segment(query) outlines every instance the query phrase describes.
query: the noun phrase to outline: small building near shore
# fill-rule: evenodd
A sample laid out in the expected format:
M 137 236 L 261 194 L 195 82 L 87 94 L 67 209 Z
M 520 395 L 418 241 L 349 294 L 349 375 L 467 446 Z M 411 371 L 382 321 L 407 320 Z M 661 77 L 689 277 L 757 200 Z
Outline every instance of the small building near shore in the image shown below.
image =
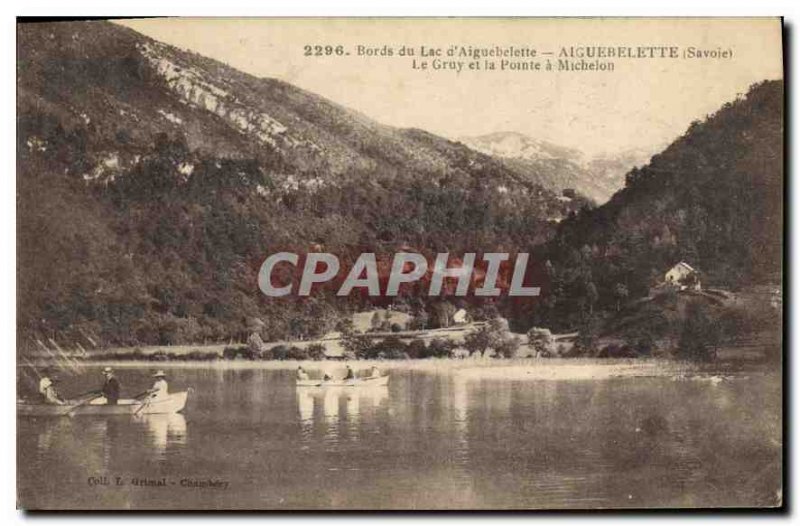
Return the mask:
M 677 287 L 681 290 L 685 290 L 689 289 L 696 290 L 701 290 L 701 285 L 700 276 L 697 270 L 683 260 L 675 265 L 665 273 L 664 280 L 665 284 Z

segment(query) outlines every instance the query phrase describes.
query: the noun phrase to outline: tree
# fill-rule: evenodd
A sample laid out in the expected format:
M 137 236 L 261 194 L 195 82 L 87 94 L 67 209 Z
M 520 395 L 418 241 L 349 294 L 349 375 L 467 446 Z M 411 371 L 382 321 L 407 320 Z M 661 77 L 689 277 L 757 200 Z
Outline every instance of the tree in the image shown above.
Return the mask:
M 474 319 L 477 321 L 487 321 L 495 318 L 500 317 L 500 313 L 495 303 L 484 303 L 478 308 L 474 312 Z
M 470 353 L 471 355 L 477 352 L 483 354 L 490 350 L 494 350 L 500 355 L 513 355 L 519 345 L 519 341 L 510 334 L 508 327 L 508 321 L 502 318 L 494 318 L 481 327 L 476 331 L 470 333 L 465 337 L 464 346 Z
M 372 338 L 362 337 L 353 334 L 349 335 L 345 335 L 342 339 L 342 344 L 346 351 L 355 358 L 361 358 L 365 356 L 374 345 L 374 341 Z
M 335 326 L 335 329 L 343 335 L 352 335 L 355 331 L 355 327 L 352 319 L 349 315 L 347 317 L 340 319 Z
M 265 345 L 263 340 L 258 332 L 253 332 L 248 339 L 247 345 L 251 352 L 256 356 L 261 356 L 264 350 Z
M 579 333 L 575 341 L 574 350 L 577 353 L 581 355 L 590 355 L 595 351 L 600 328 L 599 320 L 594 316 L 590 316 L 586 318 L 579 328 Z
M 589 307 L 589 311 L 590 317 L 594 312 L 594 306 L 597 302 L 599 298 L 598 292 L 594 282 L 590 281 L 586 285 L 586 299 Z
M 442 338 L 433 338 L 428 345 L 426 357 L 436 357 L 440 358 L 449 357 L 456 346 L 454 342 L 450 340 Z
M 716 347 L 719 341 L 718 323 L 713 320 L 708 306 L 702 301 L 696 300 L 690 302 L 686 308 L 686 314 L 678 344 L 678 356 L 682 358 L 697 361 L 710 361 L 716 357 Z
M 430 307 L 430 320 L 434 328 L 438 328 L 449 327 L 452 317 L 456 311 L 455 307 L 449 301 L 440 301 L 432 304 Z
M 510 358 L 514 357 L 520 345 L 520 341 L 519 338 L 511 336 L 512 337 L 507 337 L 501 340 L 496 344 L 495 349 L 497 357 Z
M 646 302 L 638 307 L 636 321 L 628 326 L 623 333 L 627 345 L 636 350 L 638 354 L 643 355 L 650 354 L 656 347 L 658 340 L 672 337 L 673 332 L 673 325 L 665 310 L 670 308 L 651 302 Z M 677 300 L 677 296 L 671 291 L 667 300 L 668 304 L 672 300 Z
M 262 359 L 283 360 L 287 359 L 289 352 L 289 347 L 285 345 L 282 344 L 274 346 L 267 351 L 261 354 Z
M 308 357 L 313 360 L 318 361 L 324 360 L 326 357 L 326 348 L 323 344 L 316 343 L 309 345 L 307 349 Z
M 628 299 L 629 293 L 628 289 L 626 285 L 619 282 L 615 284 L 613 293 L 615 300 L 615 308 L 616 312 L 620 311 L 621 304 Z
M 555 341 L 550 330 L 545 328 L 532 327 L 527 333 L 529 344 L 534 350 L 537 357 L 548 357 L 553 355 L 555 351 Z
M 494 343 L 491 329 L 488 326 L 484 325 L 477 330 L 466 335 L 464 342 L 464 346 L 469 352 L 472 355 L 477 352 L 482 354 L 486 352 Z
M 408 330 L 425 330 L 428 326 L 428 322 L 429 318 L 427 313 L 423 309 L 411 319 L 408 324 Z
M 508 321 L 504 318 L 500 317 L 496 317 L 489 320 L 487 324 L 490 330 L 499 338 L 503 338 L 509 331 L 509 325 Z
M 391 336 L 375 344 L 369 352 L 369 358 L 398 359 L 406 358 L 407 345 L 400 339 L 394 336 Z
M 410 341 L 407 347 L 406 351 L 410 358 L 414 359 L 419 358 L 424 358 L 428 356 L 428 349 L 424 341 L 418 338 L 414 338 L 414 339 Z
M 297 361 L 307 360 L 311 357 L 309 355 L 308 349 L 303 348 L 296 346 L 291 346 L 288 350 L 287 355 L 287 359 L 292 360 L 299 360 Z
M 378 311 L 375 311 L 371 319 L 370 325 L 370 329 L 372 332 L 376 332 L 380 329 L 382 322 L 380 314 Z

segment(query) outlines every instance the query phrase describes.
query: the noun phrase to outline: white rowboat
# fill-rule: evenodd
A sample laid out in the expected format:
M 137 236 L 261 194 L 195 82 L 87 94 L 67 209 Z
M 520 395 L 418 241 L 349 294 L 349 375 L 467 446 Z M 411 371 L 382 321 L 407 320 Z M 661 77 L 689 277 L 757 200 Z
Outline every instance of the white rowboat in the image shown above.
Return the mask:
M 100 398 L 89 403 L 84 403 L 80 401 L 68 401 L 63 405 L 48 404 L 33 402 L 17 401 L 17 414 L 21 416 L 108 415 L 133 415 L 166 414 L 177 413 L 183 410 L 187 402 L 189 391 L 183 391 L 170 394 L 163 398 L 146 400 L 130 399 L 120 399 L 116 405 L 105 404 L 104 399 Z
M 358 378 L 347 380 L 326 380 L 318 379 L 296 380 L 297 387 L 366 387 L 387 386 L 389 378 L 387 374 L 386 376 Z

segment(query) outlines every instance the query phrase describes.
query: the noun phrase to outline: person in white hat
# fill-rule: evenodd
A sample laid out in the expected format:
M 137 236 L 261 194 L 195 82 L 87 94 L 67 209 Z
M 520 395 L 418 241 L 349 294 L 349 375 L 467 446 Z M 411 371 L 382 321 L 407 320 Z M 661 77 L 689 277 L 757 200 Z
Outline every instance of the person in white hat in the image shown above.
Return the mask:
M 165 373 L 163 370 L 158 370 L 153 375 L 155 381 L 152 387 L 141 395 L 142 398 L 148 397 L 153 400 L 168 396 L 168 385 Z
M 39 392 L 46 404 L 62 405 L 65 403 L 58 394 L 55 385 L 56 378 L 48 369 L 43 374 L 39 382 Z

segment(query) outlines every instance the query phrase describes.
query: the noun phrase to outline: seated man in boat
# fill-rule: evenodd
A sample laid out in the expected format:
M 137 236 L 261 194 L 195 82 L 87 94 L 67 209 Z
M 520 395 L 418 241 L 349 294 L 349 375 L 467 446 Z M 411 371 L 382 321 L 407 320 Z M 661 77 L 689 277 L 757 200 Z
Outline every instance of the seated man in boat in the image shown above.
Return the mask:
M 57 392 L 54 383 L 56 379 L 55 379 L 54 375 L 51 379 L 51 375 L 46 373 L 40 380 L 39 385 L 39 391 L 45 404 L 64 405 L 65 403 L 60 397 Z
M 375 365 L 373 365 L 370 372 L 370 377 L 373 378 L 377 378 L 381 376 L 381 374 L 379 368 Z
M 121 385 L 114 375 L 113 370 L 109 367 L 105 367 L 103 370 L 103 374 L 105 378 L 104 384 L 98 393 L 105 397 L 107 405 L 116 405 L 120 397 Z
M 140 395 L 135 398 L 140 399 L 149 398 L 152 400 L 156 400 L 168 397 L 168 384 L 164 370 L 158 370 L 153 376 L 155 381 L 152 387 Z
M 298 366 L 296 376 L 297 374 L 297 380 L 307 380 L 310 378 L 309 377 L 308 373 L 304 370 L 302 366 Z
M 349 364 L 345 367 L 347 368 L 346 374 L 344 378 L 344 380 L 354 380 L 356 377 L 354 372 L 350 365 Z

